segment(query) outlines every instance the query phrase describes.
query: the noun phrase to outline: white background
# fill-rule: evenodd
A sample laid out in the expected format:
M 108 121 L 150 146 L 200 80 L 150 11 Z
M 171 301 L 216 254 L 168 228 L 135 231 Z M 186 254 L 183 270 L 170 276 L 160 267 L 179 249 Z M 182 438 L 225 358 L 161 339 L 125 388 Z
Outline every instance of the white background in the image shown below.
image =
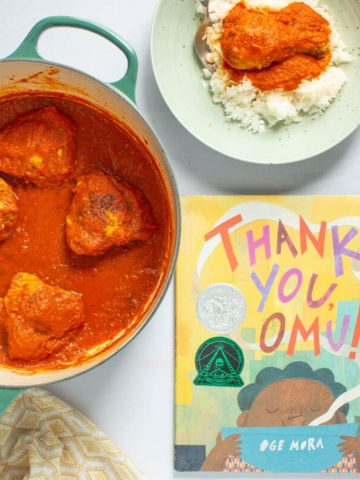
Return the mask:
M 174 118 L 161 97 L 152 73 L 149 47 L 151 23 L 157 0 L 0 0 L 0 59 L 11 53 L 36 21 L 48 15 L 73 15 L 97 21 L 119 33 L 137 50 L 140 68 L 137 95 L 138 106 L 160 137 L 174 169 L 181 194 L 281 193 L 286 194 L 360 194 L 360 130 L 330 152 L 302 163 L 279 167 L 269 166 L 254 166 L 226 158 L 214 152 L 193 138 Z M 189 479 L 199 478 L 199 475 L 173 473 L 173 328 L 174 320 L 172 287 L 168 293 L 157 313 L 142 333 L 125 349 L 105 364 L 78 378 L 49 387 L 57 395 L 75 406 L 116 441 L 118 445 L 129 453 L 134 462 L 147 474 L 150 480 Z M 125 66 L 124 60 L 115 48 L 93 34 L 66 29 L 55 29 L 44 34 L 40 42 L 40 52 L 48 59 L 78 67 L 103 80 L 114 80 L 120 78 Z M 216 474 L 210 478 L 223 478 L 223 474 Z

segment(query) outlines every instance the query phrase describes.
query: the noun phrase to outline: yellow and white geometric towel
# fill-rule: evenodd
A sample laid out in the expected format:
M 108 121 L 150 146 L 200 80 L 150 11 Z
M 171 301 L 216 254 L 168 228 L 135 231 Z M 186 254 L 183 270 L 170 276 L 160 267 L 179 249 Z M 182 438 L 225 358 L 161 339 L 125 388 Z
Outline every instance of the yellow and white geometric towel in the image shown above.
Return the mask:
M 115 446 L 112 441 L 80 413 L 56 397 L 43 389 L 33 388 L 25 391 L 14 400 L 6 412 L 0 419 L 0 480 L 146 480 L 145 476 L 133 465 L 125 453 Z

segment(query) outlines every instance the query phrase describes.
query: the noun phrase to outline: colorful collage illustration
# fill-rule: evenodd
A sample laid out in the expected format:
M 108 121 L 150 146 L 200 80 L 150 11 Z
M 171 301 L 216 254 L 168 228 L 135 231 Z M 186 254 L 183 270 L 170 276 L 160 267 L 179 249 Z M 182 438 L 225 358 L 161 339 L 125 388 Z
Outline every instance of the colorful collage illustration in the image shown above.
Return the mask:
M 182 197 L 183 219 L 182 245 L 176 275 L 177 294 L 176 305 L 176 412 L 175 467 L 177 471 L 272 472 L 356 472 L 360 470 L 360 441 L 357 436 L 360 413 L 359 361 L 356 349 L 360 340 L 360 302 L 358 284 L 360 276 L 359 197 L 252 197 L 229 196 L 225 197 Z

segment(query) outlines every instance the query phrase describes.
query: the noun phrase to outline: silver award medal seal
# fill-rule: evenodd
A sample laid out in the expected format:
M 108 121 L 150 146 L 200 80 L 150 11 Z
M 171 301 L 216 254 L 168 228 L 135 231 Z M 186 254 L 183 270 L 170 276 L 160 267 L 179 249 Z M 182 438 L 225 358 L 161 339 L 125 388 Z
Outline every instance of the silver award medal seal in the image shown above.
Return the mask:
M 196 308 L 198 319 L 205 328 L 214 332 L 224 334 L 233 332 L 244 320 L 246 315 L 246 302 L 244 297 L 240 290 L 231 284 L 223 283 L 217 283 L 209 286 L 202 291 L 197 301 Z

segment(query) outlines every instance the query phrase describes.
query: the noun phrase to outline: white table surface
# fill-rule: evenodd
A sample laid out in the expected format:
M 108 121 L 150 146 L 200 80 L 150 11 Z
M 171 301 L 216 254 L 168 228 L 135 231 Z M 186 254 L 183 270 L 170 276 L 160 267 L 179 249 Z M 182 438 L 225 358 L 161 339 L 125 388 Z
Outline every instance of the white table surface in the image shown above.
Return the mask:
M 166 106 L 156 85 L 151 67 L 149 44 L 151 23 L 157 0 L 0 0 L 0 59 L 11 53 L 36 21 L 49 15 L 74 15 L 96 21 L 120 33 L 137 50 L 140 66 L 137 93 L 138 106 L 160 136 L 175 172 L 181 194 L 232 194 L 271 193 L 294 194 L 360 194 L 360 131 L 355 132 L 352 136 L 328 153 L 301 163 L 282 167 L 249 165 L 227 158 L 214 152 L 192 137 L 176 120 Z M 165 299 L 152 320 L 140 335 L 126 348 L 105 364 L 82 376 L 48 387 L 57 395 L 75 406 L 112 438 L 152 480 L 167 480 L 175 478 L 197 479 L 199 475 L 173 473 L 173 350 L 174 336 L 173 291 L 171 286 Z M 47 59 L 78 67 L 103 80 L 115 80 L 121 76 L 125 63 L 118 51 L 105 41 L 89 33 L 61 29 L 46 32 L 40 42 L 40 51 Z M 210 478 L 224 478 L 223 474 L 216 474 Z

